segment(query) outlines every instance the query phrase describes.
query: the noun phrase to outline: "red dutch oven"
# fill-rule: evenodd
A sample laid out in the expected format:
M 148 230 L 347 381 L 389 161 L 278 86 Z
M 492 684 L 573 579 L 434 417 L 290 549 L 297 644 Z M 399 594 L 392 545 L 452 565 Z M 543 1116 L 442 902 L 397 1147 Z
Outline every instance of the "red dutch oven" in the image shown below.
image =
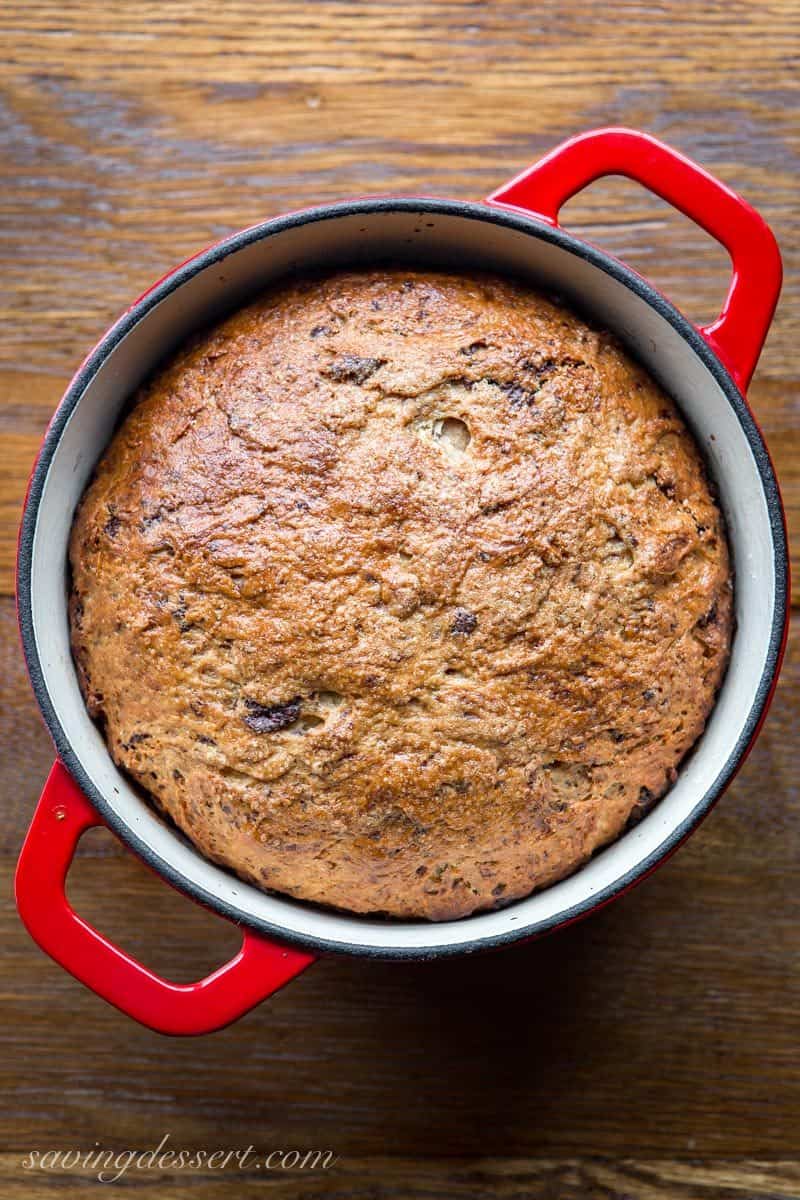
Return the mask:
M 540 935 L 580 918 L 631 887 L 671 853 L 707 813 L 742 763 L 763 721 L 779 671 L 788 623 L 788 561 L 783 509 L 766 447 L 744 396 L 774 312 L 782 274 L 773 233 L 749 205 L 698 166 L 644 133 L 605 128 L 569 140 L 481 203 L 429 198 L 371 198 L 312 208 L 274 219 L 233 235 L 182 264 L 142 295 L 103 337 L 74 377 L 49 427 L 31 478 L 20 531 L 17 608 L 31 683 L 58 753 L 23 846 L 16 878 L 18 909 L 32 936 L 47 953 L 99 995 L 147 1026 L 171 1034 L 207 1033 L 237 1018 L 326 953 L 406 960 L 469 953 Z M 390 921 L 331 911 L 259 891 L 203 858 L 179 832 L 162 821 L 114 764 L 82 701 L 70 652 L 67 606 L 67 545 L 73 511 L 129 397 L 157 363 L 193 331 L 226 314 L 285 273 L 387 260 L 507 272 L 559 294 L 623 341 L 675 399 L 705 455 L 726 517 L 735 566 L 736 631 L 728 672 L 706 730 L 667 794 L 648 817 L 568 879 L 501 910 L 450 922 Z M 172 885 L 243 928 L 240 953 L 204 980 L 184 986 L 162 979 L 104 937 L 77 914 L 65 898 L 65 879 L 78 841 L 88 827 L 105 824 Z M 628 175 L 684 212 L 726 248 L 732 261 L 731 286 L 714 323 L 697 329 L 635 271 L 564 230 L 557 221 L 562 204 L 593 180 L 608 174 Z

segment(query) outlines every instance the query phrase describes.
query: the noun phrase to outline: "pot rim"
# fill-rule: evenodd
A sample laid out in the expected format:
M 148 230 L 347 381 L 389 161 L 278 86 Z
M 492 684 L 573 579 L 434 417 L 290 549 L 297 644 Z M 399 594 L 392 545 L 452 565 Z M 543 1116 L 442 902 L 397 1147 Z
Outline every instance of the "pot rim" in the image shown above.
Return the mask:
M 280 941 L 319 953 L 391 960 L 425 960 L 473 953 L 535 938 L 577 921 L 632 888 L 672 854 L 707 815 L 742 765 L 762 725 L 777 682 L 788 629 L 789 562 L 785 517 L 777 480 L 763 436 L 744 398 L 729 373 L 700 332 L 653 285 L 621 261 L 549 222 L 480 202 L 423 197 L 378 197 L 338 202 L 295 211 L 256 224 L 219 241 L 173 269 L 142 294 L 105 333 L 76 372 L 50 422 L 31 475 L 20 528 L 17 563 L 17 608 L 24 656 L 35 696 L 60 758 L 107 825 L 141 859 L 177 889 L 229 919 Z M 425 947 L 367 945 L 302 934 L 245 913 L 207 890 L 167 863 L 117 815 L 89 777 L 59 721 L 44 679 L 34 630 L 31 589 L 34 540 L 40 501 L 49 469 L 69 419 L 101 365 L 134 326 L 160 302 L 198 274 L 245 247 L 302 225 L 351 215 L 404 212 L 460 217 L 509 227 L 554 244 L 593 265 L 632 291 L 670 324 L 709 371 L 733 409 L 753 455 L 768 511 L 775 573 L 774 610 L 767 655 L 750 710 L 725 765 L 688 814 L 648 856 L 604 888 L 568 908 L 510 930 L 477 939 L 469 937 L 470 916 L 463 918 L 464 940 Z M 353 920 L 375 921 L 370 915 L 347 914 Z

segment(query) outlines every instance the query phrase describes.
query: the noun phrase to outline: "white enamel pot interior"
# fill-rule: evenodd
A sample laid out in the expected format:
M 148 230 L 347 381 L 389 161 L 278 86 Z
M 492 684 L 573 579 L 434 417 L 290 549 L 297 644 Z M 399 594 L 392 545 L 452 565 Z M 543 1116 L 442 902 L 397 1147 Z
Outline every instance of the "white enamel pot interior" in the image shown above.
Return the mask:
M 780 500 L 765 446 L 740 393 L 701 336 L 663 297 L 627 268 L 555 227 L 481 204 L 395 199 L 341 204 L 284 217 L 243 232 L 185 264 L 148 292 L 109 332 L 80 369 L 54 418 L 33 476 L 22 527 L 19 566 L 19 605 L 24 647 L 37 698 L 63 761 L 106 822 L 148 863 L 184 891 L 236 921 L 284 941 L 321 951 L 423 958 L 478 949 L 545 932 L 588 911 L 631 885 L 674 849 L 713 804 L 740 764 L 764 714 L 779 664 L 786 612 L 786 547 Z M 227 313 L 288 272 L 389 261 L 503 271 L 557 293 L 619 336 L 675 399 L 701 447 L 720 493 L 735 564 L 736 631 L 729 668 L 708 727 L 667 795 L 642 822 L 564 881 L 501 910 L 443 923 L 380 920 L 334 912 L 259 891 L 203 858 L 182 835 L 159 818 L 114 765 L 100 733 L 86 713 L 70 652 L 67 606 L 67 542 L 74 509 L 128 399 L 146 375 L 190 333 Z

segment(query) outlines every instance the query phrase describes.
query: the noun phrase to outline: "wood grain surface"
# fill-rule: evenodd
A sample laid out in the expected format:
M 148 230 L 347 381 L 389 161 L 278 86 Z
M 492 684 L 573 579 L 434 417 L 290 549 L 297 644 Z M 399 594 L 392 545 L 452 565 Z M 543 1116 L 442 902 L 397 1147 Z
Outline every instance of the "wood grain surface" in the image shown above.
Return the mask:
M 400 1198 L 800 1198 L 800 754 L 800 613 L 794 620 L 786 667 L 766 729 L 734 786 L 686 847 L 643 886 L 593 918 L 549 940 L 479 958 L 423 966 L 327 959 L 232 1028 L 203 1041 L 168 1041 L 131 1024 L 35 950 L 10 902 L 14 859 L 53 754 L 23 674 L 12 601 L 15 533 L 25 484 L 40 437 L 73 369 L 115 316 L 169 266 L 229 231 L 284 210 L 355 194 L 406 192 L 480 198 L 571 132 L 611 122 L 647 129 L 696 158 L 759 207 L 780 237 L 786 268 L 784 295 L 750 393 L 784 488 L 794 564 L 800 557 L 800 240 L 798 236 L 800 7 L 796 0 L 592 4 L 462 0 L 151 2 L 5 4 L 0 77 L 0 672 L 0 870 L 6 902 L 0 909 L 0 1196 L 81 1198 L 99 1187 L 129 1187 L 145 1197 L 218 1196 Z M 233 951 L 236 931 L 171 891 L 105 833 L 86 837 L 69 884 L 74 905 L 130 951 L 176 980 L 198 976 Z M 726 254 L 688 221 L 626 181 L 599 182 L 567 206 L 565 223 L 652 277 L 694 320 L 713 317 L 728 284 Z M 168 1134 L 173 1149 L 333 1150 L 337 1161 L 327 1170 L 132 1170 L 115 1184 L 101 1184 L 92 1169 L 27 1169 L 31 1150 L 151 1150 Z

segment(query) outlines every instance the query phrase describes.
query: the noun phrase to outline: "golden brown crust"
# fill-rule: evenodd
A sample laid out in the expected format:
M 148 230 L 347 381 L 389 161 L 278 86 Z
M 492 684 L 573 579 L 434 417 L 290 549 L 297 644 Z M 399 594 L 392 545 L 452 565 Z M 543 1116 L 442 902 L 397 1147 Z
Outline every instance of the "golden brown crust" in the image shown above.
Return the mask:
M 112 754 L 207 855 L 265 888 L 346 909 L 442 919 L 509 902 L 570 873 L 666 790 L 680 761 L 702 730 L 727 662 L 732 618 L 730 572 L 724 531 L 695 446 L 670 400 L 616 344 L 549 300 L 507 280 L 397 270 L 347 273 L 277 289 L 189 346 L 145 388 L 101 463 L 77 515 L 71 539 L 73 648 L 91 713 L 103 720 Z

